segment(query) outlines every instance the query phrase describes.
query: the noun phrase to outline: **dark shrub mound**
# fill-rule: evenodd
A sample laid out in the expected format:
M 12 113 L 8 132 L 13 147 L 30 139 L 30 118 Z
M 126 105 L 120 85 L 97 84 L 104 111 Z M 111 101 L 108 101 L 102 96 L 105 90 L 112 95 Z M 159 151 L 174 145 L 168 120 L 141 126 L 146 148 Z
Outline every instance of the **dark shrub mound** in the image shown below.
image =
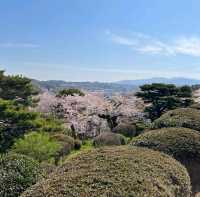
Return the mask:
M 29 187 L 37 182 L 42 171 L 40 170 L 39 163 L 30 158 L 29 157 L 16 154 L 11 154 L 13 155 L 7 155 L 1 156 L 0 161 L 0 196 L 3 197 L 17 197 Z
M 122 123 L 120 124 L 113 129 L 113 132 L 116 133 L 121 134 L 127 137 L 133 137 L 137 135 L 136 125 L 132 124 L 128 124 Z
M 194 192 L 199 191 L 200 191 L 200 175 L 199 177 L 200 171 L 200 133 L 197 131 L 191 129 L 185 128 L 164 128 L 162 129 L 154 130 L 144 133 L 132 140 L 131 144 L 135 146 L 145 147 L 160 151 L 168 154 L 172 156 L 186 166 L 190 175 Z
M 140 135 L 143 131 L 148 129 L 148 125 L 143 122 L 136 122 L 134 123 L 121 123 L 115 127 L 112 131 L 115 133 L 122 134 L 122 135 L 130 138 Z
M 189 128 L 200 131 L 200 110 L 189 108 L 181 108 L 179 109 L 173 110 L 168 112 L 164 114 L 158 119 L 154 121 L 154 128 L 173 127 L 182 127 Z
M 34 197 L 57 196 L 62 197 L 66 196 L 81 197 L 98 197 L 119 196 L 126 197 L 124 196 L 141 197 L 145 196 L 158 197 L 189 197 L 191 193 L 190 179 L 185 168 L 178 162 L 169 156 L 152 150 L 141 148 L 134 148 L 123 146 L 120 147 L 109 147 L 102 149 L 97 149 L 88 152 L 71 159 L 53 173 L 49 178 L 38 183 L 28 190 L 21 196 L 26 197 Z
M 74 142 L 74 149 L 76 150 L 80 150 L 81 146 L 82 146 L 82 142 L 80 140 L 76 139 Z
M 102 133 L 98 136 L 95 138 L 94 139 L 93 144 L 95 147 L 106 146 L 110 146 L 117 145 L 115 146 L 124 145 L 126 144 L 126 140 L 124 136 L 120 134 L 116 134 L 111 132 L 105 132 L 103 133 Z
M 61 158 L 62 157 L 69 154 L 74 148 L 74 139 L 71 137 L 64 134 L 60 134 L 60 133 L 54 135 L 50 138 L 56 140 L 61 145 L 61 149 L 56 153 L 55 158 L 55 165 L 56 163 L 56 166 Z
M 64 134 L 56 134 L 52 136 L 51 139 L 53 139 L 60 143 L 62 147 L 61 153 L 62 151 L 63 153 L 63 155 L 69 154 L 74 147 L 74 139 L 71 137 Z
M 190 108 L 192 108 L 200 110 L 200 103 L 195 103 L 191 105 Z

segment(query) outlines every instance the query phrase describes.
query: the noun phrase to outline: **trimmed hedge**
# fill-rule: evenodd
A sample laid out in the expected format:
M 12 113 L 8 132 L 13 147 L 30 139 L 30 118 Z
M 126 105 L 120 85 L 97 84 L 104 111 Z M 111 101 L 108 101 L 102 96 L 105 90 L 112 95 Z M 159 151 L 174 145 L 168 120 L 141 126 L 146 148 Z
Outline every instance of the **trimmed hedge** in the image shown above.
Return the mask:
M 63 155 L 66 155 L 70 153 L 74 148 L 75 143 L 73 138 L 64 134 L 59 133 L 57 134 L 53 134 L 55 135 L 51 136 L 51 140 L 52 139 L 58 142 L 62 147 L 60 151 L 61 152 L 63 152 Z
M 161 116 L 160 118 L 154 121 L 153 126 L 154 128 L 173 127 L 183 127 L 192 129 L 200 131 L 200 110 L 189 108 L 182 108 L 178 109 L 169 111 Z
M 128 124 L 122 123 L 118 125 L 113 129 L 114 134 L 115 133 L 121 134 L 127 137 L 133 137 L 137 135 L 137 130 L 136 125 L 132 124 Z
M 57 134 L 56 134 L 52 136 L 51 135 L 51 139 L 52 139 L 58 142 L 61 146 L 61 147 L 57 152 L 55 155 L 55 164 L 57 165 L 60 160 L 63 156 L 67 155 L 74 149 L 75 143 L 73 138 L 64 134 L 60 133 L 59 133 Z
M 0 196 L 5 197 L 17 197 L 29 187 L 37 182 L 42 171 L 40 170 L 39 163 L 30 158 L 26 156 L 15 154 L 7 155 L 1 156 L 0 161 Z
M 175 197 L 189 197 L 191 193 L 190 180 L 186 170 L 181 164 L 172 158 L 162 153 L 142 148 L 134 148 L 123 146 L 125 147 L 108 147 L 104 149 L 97 149 L 85 153 L 69 160 L 60 168 L 53 172 L 49 178 L 38 183 L 25 192 L 21 197 L 31 197 L 60 196 L 58 197 L 70 196 L 77 197 L 82 196 L 86 197 L 121 196 L 131 196 L 138 197 L 145 196 L 168 197 L 166 196 Z
M 93 141 L 93 145 L 96 147 L 105 146 L 112 146 L 116 145 L 117 146 L 124 145 L 126 144 L 126 140 L 124 136 L 120 134 L 116 134 L 111 132 L 104 132 L 99 135 L 100 136 L 95 137 Z
M 180 161 L 183 161 L 191 159 L 195 159 L 199 158 L 200 160 L 200 133 L 197 131 L 191 129 L 185 128 L 175 128 L 171 127 L 173 128 L 165 128 L 154 130 L 149 131 L 140 135 L 132 140 L 131 144 L 135 146 L 138 146 L 145 147 L 164 152 L 164 153 L 172 155 L 175 158 Z
M 143 122 L 137 122 L 133 123 L 121 123 L 115 127 L 112 131 L 112 132 L 120 134 L 129 138 L 130 138 L 140 135 L 143 131 L 148 129 L 149 125 L 148 125 Z
M 166 153 L 172 156 L 183 164 L 187 168 L 190 175 L 193 187 L 193 191 L 196 192 L 196 191 L 200 191 L 200 176 L 199 178 L 200 170 L 200 133 L 197 131 L 191 129 L 185 128 L 162 128 L 164 129 L 160 129 L 154 130 L 144 133 L 132 140 L 131 144 L 134 146 L 145 147 Z

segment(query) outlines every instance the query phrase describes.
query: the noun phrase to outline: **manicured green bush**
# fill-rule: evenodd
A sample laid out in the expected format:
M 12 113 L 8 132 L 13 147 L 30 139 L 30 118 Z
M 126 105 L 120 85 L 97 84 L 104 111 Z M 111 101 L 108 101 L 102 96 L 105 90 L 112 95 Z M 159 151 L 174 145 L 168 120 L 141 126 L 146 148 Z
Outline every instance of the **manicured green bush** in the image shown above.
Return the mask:
M 63 152 L 63 155 L 69 154 L 74 147 L 74 143 L 75 143 L 73 138 L 64 134 L 60 133 L 58 133 L 53 135 L 52 134 L 51 139 L 52 139 L 56 141 L 61 145 L 61 149 L 59 151 Z
M 116 134 L 111 132 L 104 132 L 99 135 L 100 136 L 95 137 L 93 141 L 93 145 L 96 147 L 104 146 L 108 146 L 117 145 L 117 146 L 124 145 L 126 144 L 126 140 L 124 136 L 120 134 Z
M 131 124 L 129 123 L 121 123 L 115 127 L 112 131 L 112 132 L 120 134 L 122 134 L 122 135 L 127 137 L 130 138 L 140 135 L 145 129 L 148 129 L 148 125 L 142 122 L 136 122 Z
M 24 136 L 24 138 L 22 138 L 16 141 L 12 148 L 12 150 L 13 152 L 21 154 L 26 155 L 40 162 L 45 161 L 47 161 L 55 157 L 56 153 L 61 149 L 61 145 L 55 140 L 50 139 L 49 134 L 40 132 L 41 133 L 36 132 L 32 132 Z
M 119 147 L 108 147 L 86 152 L 70 159 L 61 167 L 52 173 L 49 178 L 38 183 L 26 191 L 21 197 L 34 197 L 57 196 L 62 197 L 69 196 L 78 197 L 83 196 L 87 197 L 112 196 L 128 196 L 141 197 L 145 196 L 166 197 L 190 197 L 191 191 L 190 180 L 186 170 L 181 164 L 169 156 L 152 150 L 141 148 L 134 148 L 123 146 Z
M 75 145 L 74 140 L 72 137 L 66 135 L 61 133 L 58 133 L 51 136 L 51 140 L 52 139 L 56 141 L 60 144 L 61 148 L 56 152 L 55 157 L 55 164 L 57 165 L 59 161 L 63 156 L 67 155 L 73 150 Z
M 134 124 L 120 123 L 122 124 L 117 125 L 113 130 L 114 134 L 115 133 L 121 134 L 127 137 L 133 137 L 137 135 L 136 125 Z
M 11 154 L 7 155 L 1 156 L 0 161 L 0 196 L 3 197 L 17 197 L 29 187 L 37 182 L 42 172 L 40 169 L 39 163 L 30 158 L 29 157 L 16 154 Z
M 191 129 L 185 128 L 176 128 L 170 127 L 172 128 L 165 128 L 153 130 L 144 133 L 137 137 L 132 140 L 131 144 L 135 146 L 140 146 L 145 147 L 164 152 L 171 155 L 180 161 L 185 161 L 190 159 L 193 160 L 197 158 L 200 158 L 200 133 L 197 131 Z
M 191 178 L 194 193 L 195 192 L 200 191 L 200 176 L 199 178 L 200 170 L 200 133 L 197 131 L 191 129 L 185 128 L 162 128 L 164 129 L 159 129 L 150 131 L 140 135 L 132 140 L 131 144 L 134 146 L 146 147 L 155 150 L 163 152 L 168 154 L 172 156 L 183 164 L 187 168 Z
M 189 108 L 182 108 L 174 110 L 168 112 L 164 114 L 158 119 L 154 121 L 153 126 L 154 128 L 173 127 L 182 127 L 189 128 L 200 131 L 200 110 Z

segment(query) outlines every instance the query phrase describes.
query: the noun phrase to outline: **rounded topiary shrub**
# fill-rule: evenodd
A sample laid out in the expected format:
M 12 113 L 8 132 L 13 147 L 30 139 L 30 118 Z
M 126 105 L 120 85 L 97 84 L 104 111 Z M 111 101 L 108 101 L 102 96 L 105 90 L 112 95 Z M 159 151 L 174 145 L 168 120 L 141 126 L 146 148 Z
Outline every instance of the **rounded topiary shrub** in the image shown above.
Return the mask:
M 181 109 L 177 109 L 169 111 L 161 116 L 160 118 L 154 121 L 153 126 L 154 128 L 173 127 L 182 127 L 189 128 L 200 131 L 200 110 L 189 108 L 179 108 Z
M 71 151 L 72 150 L 73 150 L 75 144 L 73 143 L 75 143 L 73 138 L 64 134 L 60 133 L 56 134 L 55 133 L 52 137 L 51 135 L 51 139 L 52 139 L 58 142 L 62 147 L 61 150 L 62 148 L 63 155 L 69 154 Z
M 126 144 L 126 140 L 124 136 L 120 134 L 116 134 L 111 132 L 105 132 L 103 133 L 102 133 L 98 136 L 94 138 L 93 143 L 93 144 L 95 147 L 106 146 L 110 146 L 117 145 L 115 146 L 124 145 Z
M 18 196 L 29 187 L 37 182 L 42 171 L 40 170 L 39 163 L 30 158 L 29 157 L 17 154 L 8 154 L 10 155 L 5 155 L 0 157 L 0 196 L 5 197 L 16 197 Z
M 190 179 L 185 168 L 178 162 L 169 156 L 159 152 L 143 148 L 133 148 L 125 146 L 121 147 L 109 147 L 86 152 L 69 160 L 61 167 L 51 174 L 49 178 L 38 183 L 25 192 L 21 197 L 31 197 L 60 196 L 58 197 L 70 196 L 77 197 L 82 196 L 86 197 L 113 196 L 128 196 L 141 197 L 146 196 L 167 197 L 189 197 L 191 193 Z
M 145 124 L 147 123 L 141 122 L 136 122 L 131 124 L 129 123 L 121 123 L 115 127 L 112 131 L 115 133 L 122 134 L 122 135 L 127 137 L 130 138 L 134 137 L 139 135 L 146 130 L 149 129 L 149 125 Z
M 127 137 L 133 137 L 137 135 L 136 125 L 132 124 L 120 123 L 122 124 L 117 125 L 113 130 L 114 134 L 115 133 L 121 134 Z
M 199 178 L 200 170 L 200 133 L 197 131 L 191 129 L 185 128 L 162 128 L 164 129 L 159 129 L 150 131 L 140 135 L 132 140 L 131 144 L 134 146 L 146 147 L 151 149 L 160 151 L 168 154 L 172 156 L 183 164 L 187 168 L 191 178 L 194 193 L 195 192 L 200 191 L 200 176 Z

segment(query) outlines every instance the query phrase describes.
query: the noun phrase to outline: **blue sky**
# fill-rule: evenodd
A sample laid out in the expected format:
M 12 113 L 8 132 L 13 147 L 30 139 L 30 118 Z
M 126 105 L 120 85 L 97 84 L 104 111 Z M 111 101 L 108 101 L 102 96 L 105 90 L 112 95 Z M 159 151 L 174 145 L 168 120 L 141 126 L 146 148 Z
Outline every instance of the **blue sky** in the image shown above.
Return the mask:
M 46 80 L 49 79 L 60 79 L 68 81 L 115 81 L 127 79 L 134 79 L 156 77 L 179 77 L 200 78 L 200 11 L 200 0 L 98 0 L 0 0 L 0 68 L 12 74 L 23 74 L 29 77 Z

